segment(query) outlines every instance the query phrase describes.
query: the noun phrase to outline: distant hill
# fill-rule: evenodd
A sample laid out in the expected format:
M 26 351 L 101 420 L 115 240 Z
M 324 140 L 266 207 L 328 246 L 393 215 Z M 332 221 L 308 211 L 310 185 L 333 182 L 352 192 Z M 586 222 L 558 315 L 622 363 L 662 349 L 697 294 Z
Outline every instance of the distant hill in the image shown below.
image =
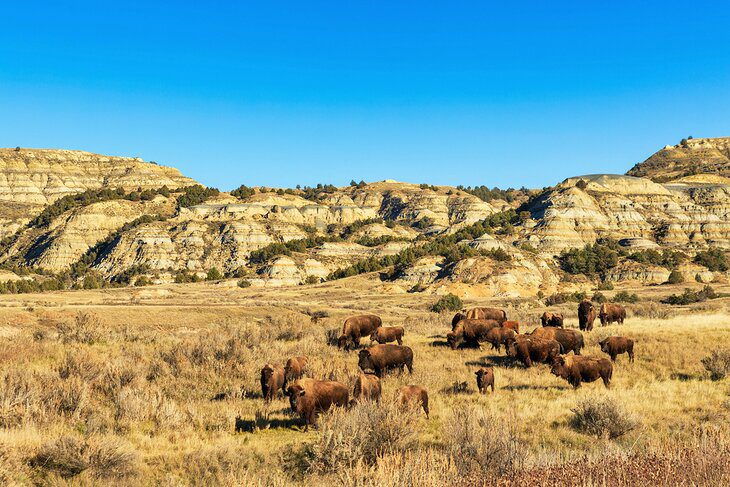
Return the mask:
M 626 173 L 630 176 L 648 178 L 656 182 L 667 182 L 689 176 L 700 174 L 720 175 L 726 177 L 730 177 L 730 136 L 721 138 L 704 138 L 684 140 L 675 146 L 667 146 L 657 152 L 643 162 L 637 164 Z

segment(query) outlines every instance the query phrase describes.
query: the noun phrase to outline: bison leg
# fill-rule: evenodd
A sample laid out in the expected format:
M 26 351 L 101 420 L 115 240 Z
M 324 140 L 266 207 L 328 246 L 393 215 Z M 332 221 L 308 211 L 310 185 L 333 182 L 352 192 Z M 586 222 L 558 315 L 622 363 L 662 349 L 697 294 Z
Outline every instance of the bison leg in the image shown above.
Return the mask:
M 611 353 L 610 356 L 612 362 L 616 362 L 616 360 L 617 354 L 613 353 Z
M 601 376 L 605 387 L 608 388 L 610 387 L 611 377 L 609 374 L 605 374 Z
M 634 355 L 633 350 L 629 350 L 628 353 L 630 361 L 631 362 L 633 363 L 634 361 Z
M 494 393 L 495 387 L 493 382 L 490 384 L 491 388 L 491 392 Z
M 397 340 L 398 345 L 401 346 L 402 346 L 402 338 L 400 337 L 398 337 Z

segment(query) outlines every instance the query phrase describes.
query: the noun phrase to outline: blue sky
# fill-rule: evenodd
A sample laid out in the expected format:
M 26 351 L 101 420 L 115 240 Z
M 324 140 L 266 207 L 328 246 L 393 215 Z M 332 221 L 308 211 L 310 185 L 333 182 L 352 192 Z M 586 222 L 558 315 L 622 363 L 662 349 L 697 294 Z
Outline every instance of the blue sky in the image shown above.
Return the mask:
M 205 184 L 229 190 L 241 184 L 283 187 L 321 183 L 347 184 L 351 179 L 371 181 L 389 178 L 419 183 L 543 187 L 574 175 L 602 172 L 622 173 L 663 146 L 687 137 L 730 136 L 730 6 L 725 2 L 457 2 L 184 2 L 5 2 L 0 37 L 0 146 L 71 148 L 108 154 L 135 156 L 173 166 Z

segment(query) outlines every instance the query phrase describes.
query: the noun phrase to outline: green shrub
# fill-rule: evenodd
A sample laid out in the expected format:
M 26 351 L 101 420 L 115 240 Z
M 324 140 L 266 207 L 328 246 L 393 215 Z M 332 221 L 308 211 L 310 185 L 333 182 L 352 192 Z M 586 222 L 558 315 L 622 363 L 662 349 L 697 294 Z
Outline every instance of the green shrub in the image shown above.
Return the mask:
M 565 251 L 560 255 L 559 259 L 562 269 L 571 274 L 599 275 L 616 266 L 618 262 L 618 255 L 617 251 L 607 245 L 596 243 L 592 245 L 587 245 L 582 249 L 572 249 Z
M 724 272 L 730 269 L 730 264 L 727 259 L 725 252 L 720 249 L 714 248 L 713 248 L 697 253 L 693 260 L 696 263 L 705 267 L 711 271 L 715 272 L 719 271 Z
M 220 193 L 218 189 L 214 188 L 208 188 L 201 185 L 192 185 L 194 186 L 189 186 L 182 189 L 183 193 L 178 199 L 178 206 L 181 208 L 185 208 L 201 204 L 211 197 L 216 196 Z
M 600 283 L 599 283 L 596 289 L 599 291 L 613 290 L 614 286 L 612 282 L 608 281 L 604 281 Z
M 568 302 L 579 302 L 586 298 L 587 294 L 584 292 L 576 292 L 572 293 L 556 293 L 549 296 L 545 301 L 546 305 L 551 306 L 562 304 Z
M 600 292 L 597 292 L 592 296 L 591 301 L 601 304 L 608 302 L 608 300 L 605 295 Z
M 687 260 L 687 255 L 679 251 L 664 249 L 660 252 L 654 249 L 648 249 L 632 253 L 628 257 L 629 259 L 643 264 L 650 264 L 664 267 L 668 269 L 674 269 L 679 265 L 683 263 Z
M 304 284 L 308 285 L 319 284 L 321 281 L 320 277 L 312 275 L 310 275 L 305 279 Z
M 711 286 L 707 285 L 699 291 L 693 291 L 689 288 L 685 288 L 684 292 L 680 295 L 673 294 L 662 300 L 663 303 L 674 305 L 687 305 L 700 302 L 703 302 L 709 299 L 713 299 L 720 297 Z
M 463 303 L 461 299 L 457 296 L 451 293 L 442 297 L 432 306 L 431 311 L 438 313 L 445 311 L 457 311 L 463 308 Z
M 682 273 L 676 270 L 672 270 L 667 280 L 668 285 L 669 284 L 676 284 L 683 283 L 684 281 L 684 277 Z
M 223 276 L 217 268 L 213 267 L 208 271 L 206 276 L 206 280 L 211 281 L 213 281 L 223 279 Z
M 242 185 L 229 193 L 233 196 L 239 199 L 245 199 L 255 194 L 255 189 Z
M 640 301 L 639 296 L 635 293 L 630 293 L 626 291 L 619 291 L 614 295 L 613 300 L 614 302 L 627 303 L 636 303 Z
M 240 288 L 246 288 L 251 286 L 252 285 L 250 281 L 246 279 L 242 279 L 237 282 L 237 286 Z

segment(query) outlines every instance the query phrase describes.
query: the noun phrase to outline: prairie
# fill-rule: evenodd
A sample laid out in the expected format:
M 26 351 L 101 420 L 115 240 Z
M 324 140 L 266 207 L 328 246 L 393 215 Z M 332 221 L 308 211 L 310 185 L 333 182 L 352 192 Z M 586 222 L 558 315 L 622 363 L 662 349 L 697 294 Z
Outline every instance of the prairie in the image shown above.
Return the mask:
M 585 355 L 601 356 L 598 340 L 613 334 L 635 338 L 635 363 L 619 355 L 609 390 L 598 381 L 575 390 L 551 374 L 546 364 L 527 369 L 483 344 L 481 349 L 450 350 L 444 342 L 453 313 L 434 314 L 428 310 L 438 297 L 422 293 L 388 294 L 367 275 L 313 286 L 240 289 L 225 282 L 24 295 L 0 296 L 0 481 L 5 484 L 89 485 L 102 483 L 132 485 L 476 485 L 716 485 L 730 482 L 730 380 L 713 380 L 701 361 L 715 350 L 730 349 L 728 297 L 680 308 L 657 303 L 659 298 L 686 286 L 636 288 L 642 300 L 628 307 L 629 317 L 623 326 L 597 327 L 586 335 Z M 288 357 L 305 354 L 310 360 L 308 375 L 342 381 L 351 388 L 358 373 L 357 352 L 343 352 L 328 342 L 346 317 L 361 312 L 377 313 L 387 325 L 405 326 L 404 344 L 414 348 L 414 374 L 389 374 L 383 381 L 383 403 L 323 414 L 317 427 L 305 433 L 282 395 L 267 406 L 260 397 L 259 372 L 264 362 L 283 363 Z M 465 305 L 500 305 L 529 332 L 546 307 L 534 300 L 466 299 Z M 431 415 L 428 419 L 417 409 L 402 411 L 392 402 L 399 387 L 418 383 L 429 390 Z M 473 371 L 489 365 L 495 367 L 496 393 L 478 394 Z M 608 422 L 603 435 L 582 428 L 575 411 L 598 407 L 598 422 Z M 551 308 L 566 313 L 566 327 L 577 327 L 575 302 Z

